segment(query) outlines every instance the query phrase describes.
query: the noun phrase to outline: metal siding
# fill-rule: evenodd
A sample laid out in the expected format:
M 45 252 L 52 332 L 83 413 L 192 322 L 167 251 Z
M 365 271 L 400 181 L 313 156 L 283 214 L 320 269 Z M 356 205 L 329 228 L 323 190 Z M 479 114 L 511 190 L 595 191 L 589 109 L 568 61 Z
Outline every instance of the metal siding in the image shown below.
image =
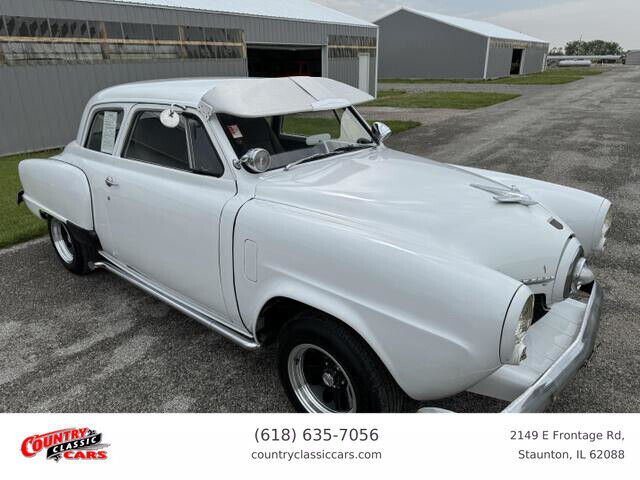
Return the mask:
M 21 132 L 27 130 L 26 118 L 20 113 L 24 111 L 24 106 L 22 101 L 19 81 L 13 70 L 4 66 L 0 68 L 0 84 L 3 90 L 10 93 L 3 96 L 2 107 L 3 129 L 3 133 L 0 137 L 0 151 L 7 151 L 13 145 L 19 143 Z
M 494 45 L 490 45 L 489 58 L 488 62 L 487 75 L 487 79 L 505 77 L 510 75 L 511 63 L 513 52 L 513 48 L 498 47 Z
M 627 65 L 640 65 L 640 50 L 632 50 L 627 53 L 626 62 Z
M 356 56 L 355 60 L 352 58 L 329 58 L 329 66 L 330 78 L 343 82 L 356 87 L 358 86 L 358 82 L 359 68 L 358 59 Z
M 369 93 L 374 96 L 375 96 L 376 85 L 377 81 L 377 56 L 372 56 L 370 59 L 370 67 L 369 89 Z M 371 92 L 372 88 L 375 91 Z
M 254 42 L 319 45 L 325 45 L 329 34 L 342 35 L 365 35 L 375 37 L 376 27 L 356 26 L 340 24 L 331 24 L 262 17 L 254 17 L 222 13 L 182 11 L 172 9 L 116 4 L 81 2 L 70 0 L 32 0 L 28 2 L 12 0 L 2 0 L 1 13 L 8 15 L 78 19 L 90 19 L 106 21 L 135 21 L 170 24 L 190 24 L 196 26 L 210 26 L 245 29 L 248 43 Z
M 479 79 L 483 77 L 486 52 L 486 37 L 435 21 L 428 18 L 405 11 L 400 11 L 378 21 L 379 29 L 379 78 Z
M 0 116 L 13 119 L 12 129 L 0 139 L 0 155 L 61 146 L 75 138 L 81 114 L 88 99 L 96 92 L 108 86 L 132 81 L 193 76 L 247 76 L 247 59 L 219 59 L 215 60 L 203 60 L 78 64 L 0 66 L 0 83 L 3 87 L 3 97 L 10 100 L 0 104 Z M 0 14 L 8 15 L 126 22 L 131 21 L 159 24 L 174 24 L 244 29 L 248 43 L 265 43 L 327 46 L 328 35 L 355 35 L 375 37 L 377 29 L 373 27 L 319 23 L 202 12 L 191 12 L 156 8 L 63 0 L 2 0 Z M 358 57 L 354 59 L 327 59 L 325 63 L 328 77 L 356 86 L 358 82 Z M 375 59 L 372 58 L 370 88 L 372 95 L 375 90 Z
M 1 115 L 5 118 L 12 118 L 12 127 L 0 142 L 0 154 L 6 154 L 43 149 L 64 145 L 75 138 L 82 111 L 90 97 L 98 91 L 111 85 L 132 81 L 181 76 L 243 76 L 246 72 L 246 61 L 237 59 L 227 59 L 220 61 L 159 62 L 152 64 L 115 63 L 109 64 L 40 65 L 0 67 L 0 82 L 5 88 L 9 102 L 3 102 Z
M 487 78 L 497 78 L 510 76 L 511 62 L 513 52 L 513 48 L 507 47 L 499 47 L 491 44 L 490 48 Z M 541 72 L 543 65 L 543 59 L 548 50 L 547 48 L 541 48 L 531 47 L 525 49 L 523 61 L 522 74 L 528 74 Z
M 522 71 L 523 74 L 528 74 L 541 72 L 543 68 L 543 63 L 544 57 L 547 53 L 549 49 L 543 48 L 527 48 L 525 53 L 523 70 Z

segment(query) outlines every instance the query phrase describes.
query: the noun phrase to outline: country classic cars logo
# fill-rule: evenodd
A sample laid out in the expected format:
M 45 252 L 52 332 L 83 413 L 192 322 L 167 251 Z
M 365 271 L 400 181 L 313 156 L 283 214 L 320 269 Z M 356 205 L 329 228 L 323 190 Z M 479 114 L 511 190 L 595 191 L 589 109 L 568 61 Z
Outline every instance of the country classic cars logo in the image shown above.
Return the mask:
M 33 457 L 41 451 L 46 449 L 46 458 L 55 460 L 57 462 L 62 458 L 70 460 L 103 460 L 107 458 L 107 453 L 104 449 L 110 445 L 102 443 L 102 434 L 88 428 L 68 428 L 38 435 L 33 435 L 27 438 L 22 442 L 21 451 L 25 457 Z

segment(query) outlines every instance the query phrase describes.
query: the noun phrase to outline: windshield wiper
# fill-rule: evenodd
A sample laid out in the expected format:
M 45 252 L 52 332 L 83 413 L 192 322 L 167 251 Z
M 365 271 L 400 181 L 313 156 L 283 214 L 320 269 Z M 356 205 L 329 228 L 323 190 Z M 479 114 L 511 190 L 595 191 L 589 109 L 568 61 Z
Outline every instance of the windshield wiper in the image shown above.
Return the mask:
M 287 171 L 296 166 L 308 161 L 320 159 L 325 158 L 342 153 L 374 147 L 376 144 L 369 144 L 365 145 L 350 145 L 337 148 L 331 152 L 322 153 L 318 153 L 295 161 L 290 163 L 285 166 L 284 170 Z

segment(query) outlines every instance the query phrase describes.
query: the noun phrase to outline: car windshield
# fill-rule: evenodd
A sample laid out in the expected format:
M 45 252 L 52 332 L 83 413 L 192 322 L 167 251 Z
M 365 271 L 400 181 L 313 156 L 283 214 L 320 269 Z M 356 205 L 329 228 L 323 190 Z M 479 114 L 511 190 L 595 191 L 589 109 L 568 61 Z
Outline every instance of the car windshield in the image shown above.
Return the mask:
M 217 114 L 220 122 L 239 159 L 253 148 L 263 148 L 271 154 L 270 170 L 281 168 L 296 162 L 311 160 L 354 149 L 375 146 L 374 140 L 366 127 L 351 108 L 326 111 L 299 113 L 272 117 L 244 118 L 223 114 Z

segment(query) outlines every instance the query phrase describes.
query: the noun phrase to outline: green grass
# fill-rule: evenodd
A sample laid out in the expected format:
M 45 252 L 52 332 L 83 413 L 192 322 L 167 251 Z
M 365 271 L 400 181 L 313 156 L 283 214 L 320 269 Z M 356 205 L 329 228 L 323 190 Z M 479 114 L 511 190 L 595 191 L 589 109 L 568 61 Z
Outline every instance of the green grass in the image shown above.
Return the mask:
M 340 130 L 336 118 L 314 117 L 303 116 L 299 117 L 290 116 L 285 119 L 284 131 L 288 133 L 293 133 L 307 136 L 317 134 L 321 132 L 330 134 L 332 138 L 336 138 L 340 137 Z M 392 129 L 394 133 L 399 133 L 421 125 L 419 122 L 394 120 L 384 120 L 384 122 Z M 370 124 L 378 120 L 369 120 Z
M 46 158 L 56 154 L 59 150 L 48 151 L 4 157 L 0 157 L 0 248 L 29 240 L 46 234 L 47 228 L 46 223 L 33 215 L 24 204 L 16 205 L 16 195 L 22 188 L 20 184 L 18 173 L 18 164 L 20 160 L 27 158 Z
M 395 83 L 418 84 L 424 83 L 435 84 L 463 83 L 464 84 L 511 84 L 534 85 L 552 85 L 569 83 L 578 80 L 582 79 L 586 76 L 597 75 L 603 73 L 607 69 L 597 68 L 551 68 L 540 73 L 518 76 L 507 77 L 490 80 L 467 80 L 455 79 L 451 80 L 441 79 L 403 79 L 399 78 L 391 79 L 381 79 L 378 83 Z
M 406 93 L 406 91 L 402 90 L 391 89 L 389 90 L 382 90 L 378 91 L 377 96 L 378 100 L 380 98 L 385 98 L 387 97 L 401 95 Z
M 379 79 L 377 83 L 412 84 L 421 84 L 425 83 L 432 84 L 441 84 L 462 83 L 466 84 L 473 83 L 486 83 L 482 80 L 473 80 L 451 79 L 432 79 L 410 78 L 390 78 L 388 79 Z M 378 97 L 382 92 L 384 91 L 378 91 Z
M 473 109 L 485 107 L 516 98 L 520 96 L 519 94 L 510 94 L 487 92 L 443 92 L 435 91 L 415 93 L 407 93 L 403 91 L 396 90 L 394 94 L 386 95 L 382 96 L 375 100 L 364 105 L 367 106 L 374 106 L 405 108 L 440 108 L 463 109 Z

